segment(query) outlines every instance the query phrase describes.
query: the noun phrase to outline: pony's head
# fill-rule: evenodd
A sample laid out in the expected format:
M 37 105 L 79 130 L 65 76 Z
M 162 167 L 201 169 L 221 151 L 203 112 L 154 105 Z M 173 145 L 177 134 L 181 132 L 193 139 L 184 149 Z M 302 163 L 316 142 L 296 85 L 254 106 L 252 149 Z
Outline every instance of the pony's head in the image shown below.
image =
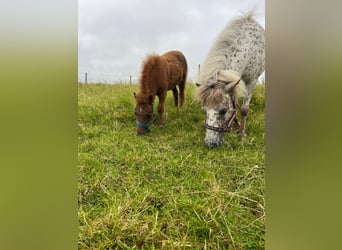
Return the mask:
M 238 77 L 225 70 L 220 70 L 215 78 L 211 78 L 206 82 L 202 84 L 197 84 L 198 87 L 197 94 L 201 102 L 202 109 L 206 114 L 206 119 L 205 123 L 206 133 L 204 141 L 207 147 L 216 147 L 222 144 L 224 133 L 230 131 L 232 124 L 236 118 L 236 100 L 245 94 L 245 83 Z
M 134 93 L 134 96 L 136 101 L 135 112 L 137 128 L 137 134 L 139 135 L 144 134 L 149 131 L 149 126 L 152 120 L 153 112 L 153 96 L 151 95 L 143 95 Z

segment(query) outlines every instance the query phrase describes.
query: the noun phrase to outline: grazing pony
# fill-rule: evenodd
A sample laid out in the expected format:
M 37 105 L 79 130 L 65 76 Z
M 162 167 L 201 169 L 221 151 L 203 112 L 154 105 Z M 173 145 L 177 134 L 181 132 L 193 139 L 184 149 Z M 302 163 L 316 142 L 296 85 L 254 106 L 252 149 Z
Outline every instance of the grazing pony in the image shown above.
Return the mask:
M 159 101 L 157 110 L 159 115 L 159 126 L 163 128 L 163 119 L 164 105 L 168 90 L 172 90 L 174 99 L 175 106 L 178 107 L 178 96 L 180 100 L 180 106 L 182 106 L 184 102 L 184 94 L 187 72 L 187 63 L 183 54 L 178 51 L 170 51 L 160 56 L 155 54 L 153 54 L 147 57 L 143 64 L 141 76 L 139 83 L 139 93 L 134 95 L 136 101 L 135 112 L 137 128 L 137 134 L 143 134 L 149 131 L 149 126 L 152 120 L 153 110 L 153 103 L 156 95 L 158 97 Z M 176 87 L 178 84 L 179 94 Z
M 206 112 L 206 116 L 205 129 L 206 127 L 205 144 L 208 147 L 212 147 L 221 146 L 224 132 L 230 131 L 233 121 L 239 126 L 236 116 L 236 100 L 241 97 L 243 98 L 242 104 L 240 108 L 241 122 L 239 133 L 240 137 L 245 137 L 246 119 L 249 110 L 249 106 L 258 78 L 264 70 L 265 53 L 264 49 L 265 45 L 264 32 L 264 28 L 252 18 L 252 14 L 248 13 L 231 21 L 219 35 L 209 51 L 202 68 L 197 89 L 197 95 L 201 103 L 202 109 Z

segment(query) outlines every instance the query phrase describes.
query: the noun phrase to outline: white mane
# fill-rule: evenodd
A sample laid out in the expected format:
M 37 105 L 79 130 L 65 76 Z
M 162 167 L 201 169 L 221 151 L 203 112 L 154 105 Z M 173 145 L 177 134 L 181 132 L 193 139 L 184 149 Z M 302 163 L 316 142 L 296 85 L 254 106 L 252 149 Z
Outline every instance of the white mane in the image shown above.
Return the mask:
M 218 71 L 228 69 L 229 67 L 227 57 L 230 55 L 228 50 L 231 46 L 235 44 L 238 36 L 241 35 L 239 31 L 240 31 L 242 24 L 247 20 L 251 19 L 253 15 L 252 11 L 241 16 L 236 18 L 231 21 L 218 36 L 215 41 L 208 53 L 208 54 L 203 64 L 202 71 L 200 72 L 199 83 L 202 84 L 206 84 L 209 79 L 212 78 L 215 80 L 217 80 Z M 238 73 L 237 77 L 241 77 L 241 73 L 237 72 Z

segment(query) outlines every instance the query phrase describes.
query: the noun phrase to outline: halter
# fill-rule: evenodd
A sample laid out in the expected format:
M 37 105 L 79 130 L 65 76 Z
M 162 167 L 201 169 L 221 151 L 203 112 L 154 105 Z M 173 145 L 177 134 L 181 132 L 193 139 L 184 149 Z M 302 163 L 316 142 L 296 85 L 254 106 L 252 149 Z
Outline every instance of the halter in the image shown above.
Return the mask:
M 207 129 L 219 132 L 229 132 L 231 131 L 231 127 L 232 123 L 236 118 L 237 112 L 235 103 L 235 99 L 234 96 L 231 95 L 232 104 L 233 108 L 233 111 L 231 115 L 226 124 L 222 127 L 218 127 L 212 126 L 206 123 L 208 122 L 206 120 L 204 127 Z
M 151 113 L 152 113 L 150 120 L 146 123 L 148 124 L 145 124 L 141 122 L 136 119 L 136 125 L 143 128 L 147 131 L 150 131 L 149 126 L 150 125 L 152 121 L 153 111 L 153 102 L 151 105 L 152 109 Z
M 136 125 L 140 127 L 143 127 L 145 130 L 150 131 L 149 126 L 151 122 L 151 120 L 146 124 L 139 122 L 141 121 L 136 120 Z

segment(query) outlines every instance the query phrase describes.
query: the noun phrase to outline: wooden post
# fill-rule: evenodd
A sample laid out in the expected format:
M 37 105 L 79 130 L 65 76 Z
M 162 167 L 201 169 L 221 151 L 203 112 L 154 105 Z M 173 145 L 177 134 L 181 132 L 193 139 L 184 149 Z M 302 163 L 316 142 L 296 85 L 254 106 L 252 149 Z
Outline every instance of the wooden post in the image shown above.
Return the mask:
M 132 75 L 130 75 L 130 85 L 132 85 Z
M 87 72 L 85 72 L 85 82 L 87 85 Z
M 200 78 L 200 63 L 198 66 L 198 77 L 197 82 L 199 82 Z

